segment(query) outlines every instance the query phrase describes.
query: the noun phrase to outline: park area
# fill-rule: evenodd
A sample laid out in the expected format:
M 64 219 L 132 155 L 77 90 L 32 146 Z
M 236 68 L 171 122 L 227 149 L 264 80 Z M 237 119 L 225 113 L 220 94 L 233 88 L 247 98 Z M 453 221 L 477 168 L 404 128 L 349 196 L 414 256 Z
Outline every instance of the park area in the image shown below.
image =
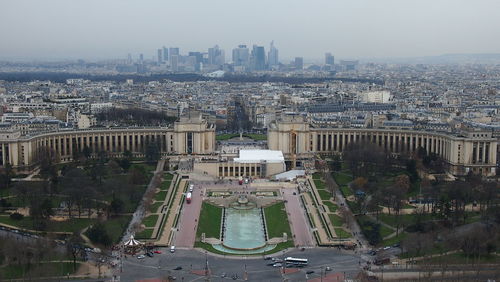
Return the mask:
M 328 161 L 330 172 L 351 211 L 354 215 L 365 237 L 371 245 L 376 247 L 401 246 L 403 258 L 419 257 L 433 255 L 441 255 L 456 254 L 453 259 L 475 256 L 489 256 L 497 250 L 496 246 L 500 244 L 498 215 L 500 210 L 496 207 L 498 200 L 499 183 L 486 180 L 476 175 L 470 174 L 462 178 L 449 178 L 439 174 L 442 170 L 438 156 L 428 155 L 423 148 L 418 148 L 416 155 L 396 157 L 371 144 L 362 144 L 352 143 L 344 151 L 341 159 L 336 157 Z M 317 176 L 313 180 L 320 191 L 325 186 Z M 331 217 L 332 222 L 339 222 L 339 218 Z M 476 244 L 473 249 L 470 244 Z
M 179 183 L 174 182 L 174 175 L 170 173 L 165 173 L 158 186 L 151 195 L 146 195 L 146 210 L 148 210 L 147 214 L 143 219 L 140 226 L 136 228 L 135 238 L 149 241 L 158 239 L 170 214 L 171 206 L 178 188 Z
M 59 238 L 72 237 L 72 234 L 83 234 L 82 243 L 88 238 L 92 244 L 103 246 L 109 246 L 119 241 L 121 236 L 143 196 L 147 186 L 153 174 L 155 166 L 143 163 L 134 163 L 120 159 L 105 159 L 99 160 L 89 159 L 84 161 L 50 166 L 41 170 L 35 181 L 12 181 L 8 188 L 2 189 L 2 197 L 0 201 L 0 223 L 12 228 L 18 228 L 26 232 L 48 234 L 57 233 Z

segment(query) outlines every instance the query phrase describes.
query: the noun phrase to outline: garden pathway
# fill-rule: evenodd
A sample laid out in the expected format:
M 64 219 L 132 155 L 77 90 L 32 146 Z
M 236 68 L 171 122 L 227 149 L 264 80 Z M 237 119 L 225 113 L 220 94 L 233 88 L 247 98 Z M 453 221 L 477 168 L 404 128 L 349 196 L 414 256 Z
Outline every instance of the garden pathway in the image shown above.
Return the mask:
M 139 225 L 142 221 L 147 211 L 145 209 L 145 202 L 146 200 L 144 196 L 138 207 L 134 213 L 128 227 L 124 233 L 122 239 L 123 242 L 127 241 L 130 237 L 135 231 L 133 226 Z M 152 177 L 144 194 L 145 195 L 152 192 L 156 187 L 155 183 L 158 183 L 161 178 L 163 174 L 163 170 L 165 162 L 166 161 L 162 159 L 158 161 L 153 177 Z

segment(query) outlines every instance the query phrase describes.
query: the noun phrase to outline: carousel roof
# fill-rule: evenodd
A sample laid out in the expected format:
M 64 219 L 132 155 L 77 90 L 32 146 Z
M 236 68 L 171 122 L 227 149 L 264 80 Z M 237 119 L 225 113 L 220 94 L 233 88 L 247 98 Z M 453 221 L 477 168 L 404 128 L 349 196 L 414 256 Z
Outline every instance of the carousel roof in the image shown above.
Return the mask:
M 124 246 L 138 246 L 143 244 L 142 242 L 135 240 L 133 235 L 131 235 L 130 239 L 124 243 Z

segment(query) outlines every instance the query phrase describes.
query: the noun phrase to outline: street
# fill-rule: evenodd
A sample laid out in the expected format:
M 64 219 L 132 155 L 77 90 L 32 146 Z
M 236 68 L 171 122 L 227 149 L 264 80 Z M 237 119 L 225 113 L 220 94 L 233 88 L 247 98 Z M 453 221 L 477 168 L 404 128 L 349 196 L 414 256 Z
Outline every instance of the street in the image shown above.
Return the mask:
M 150 278 L 165 278 L 171 275 L 182 281 L 197 281 L 203 279 L 207 262 L 212 280 L 218 280 L 231 279 L 232 276 L 237 275 L 237 280 L 242 281 L 246 271 L 249 281 L 282 281 L 282 276 L 279 268 L 266 265 L 271 261 L 264 260 L 262 256 L 232 257 L 205 255 L 204 251 L 190 250 L 178 250 L 172 254 L 165 248 L 161 248 L 162 253 L 151 258 L 138 259 L 131 256 L 124 260 L 123 273 L 117 273 L 122 281 L 132 281 Z M 309 259 L 309 265 L 301 269 L 297 272 L 284 275 L 291 281 L 304 281 L 308 270 L 315 272 L 307 275 L 309 279 L 319 278 L 327 266 L 333 268 L 329 273 L 341 272 L 352 278 L 359 270 L 359 256 L 340 252 L 335 249 L 314 248 L 303 251 L 294 250 L 285 254 L 279 253 L 284 257 L 291 256 Z M 173 270 L 181 266 L 181 270 Z

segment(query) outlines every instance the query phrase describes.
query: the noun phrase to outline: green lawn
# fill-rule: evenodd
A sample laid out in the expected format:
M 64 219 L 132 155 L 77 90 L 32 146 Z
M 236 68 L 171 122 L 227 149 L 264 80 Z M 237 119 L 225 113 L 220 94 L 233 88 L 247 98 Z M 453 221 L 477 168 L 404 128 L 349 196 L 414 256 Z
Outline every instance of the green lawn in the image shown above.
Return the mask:
M 170 188 L 171 182 L 172 181 L 167 180 L 165 181 L 163 181 L 160 187 L 160 190 L 164 191 L 168 190 L 169 186 Z
M 32 279 L 37 280 L 37 277 L 64 276 L 74 273 L 74 268 L 73 263 L 69 262 L 51 262 L 47 263 L 44 263 L 38 266 L 32 265 L 30 269 L 25 265 L 18 264 L 0 267 L 0 277 L 3 279 L 26 279 L 30 280 Z M 76 269 L 82 264 L 77 262 Z
M 382 246 L 391 246 L 395 244 L 400 244 L 402 240 L 404 240 L 408 235 L 408 233 L 401 231 L 400 232 L 397 236 L 395 236 L 386 240 L 384 240 L 379 244 Z
M 145 218 L 144 218 L 142 223 L 148 228 L 150 227 L 154 227 L 155 226 L 158 219 L 158 215 L 156 214 L 152 215 L 151 215 Z
M 382 237 L 383 238 L 390 235 L 391 234 L 395 232 L 395 230 L 391 229 L 386 226 L 381 224 L 380 229 L 380 233 Z
M 216 135 L 216 140 L 219 141 L 223 141 L 228 140 L 232 138 L 237 137 L 240 135 L 238 134 L 218 134 L 220 135 Z
M 165 173 L 163 177 L 166 181 L 172 181 L 174 175 L 170 173 Z
M 155 202 L 151 204 L 150 209 L 149 209 L 151 213 L 153 213 L 160 212 L 158 210 L 160 206 L 164 204 L 164 202 L 162 201 L 157 201 L 159 202 Z
M 323 190 L 326 189 L 325 184 L 322 179 L 315 179 L 313 180 L 316 187 L 316 188 L 320 190 L 323 189 Z
M 147 185 L 135 185 L 136 192 L 141 196 L 136 199 L 132 200 L 131 200 L 129 196 L 123 195 L 120 197 L 124 202 L 125 206 L 124 207 L 124 212 L 127 213 L 134 213 L 137 208 L 141 198 L 142 200 L 142 196 L 147 188 Z
M 283 233 L 287 233 L 290 238 L 291 236 L 291 232 L 285 207 L 284 203 L 282 202 L 264 208 L 266 224 L 268 230 L 268 234 L 269 238 L 278 237 L 282 237 Z
M 353 195 L 353 193 L 351 189 L 346 185 L 342 185 L 341 187 L 340 185 L 340 189 L 342 193 L 345 196 L 343 197 L 348 197 Z
M 492 254 L 488 255 L 480 255 L 479 262 L 477 257 L 470 256 L 468 257 L 463 252 L 457 253 L 430 258 L 426 259 L 427 260 L 416 262 L 419 264 L 441 264 L 444 262 L 447 264 L 461 264 L 484 263 L 488 264 L 493 263 L 500 263 L 500 256 Z
M 83 229 L 93 223 L 96 219 L 80 218 L 73 218 L 65 221 L 50 221 L 48 222 L 46 231 L 61 232 L 72 232 L 79 231 Z M 0 223 L 2 223 L 25 229 L 33 229 L 33 221 L 31 217 L 25 217 L 21 220 L 14 220 L 7 216 L 0 216 Z
M 390 214 L 380 214 L 379 216 L 379 220 L 393 227 L 397 227 L 397 220 L 399 220 L 399 223 L 400 227 L 403 226 L 408 226 L 414 224 L 418 215 L 414 214 L 404 214 L 397 216 L 393 214 L 389 215 Z M 437 218 L 437 216 L 430 214 L 429 214 L 420 215 L 423 217 L 423 221 L 425 221 Z
M 13 195 L 12 193 L 12 189 L 8 188 L 10 189 L 0 189 L 0 198 L 5 197 L 12 195 Z
M 317 173 L 314 173 L 312 177 L 313 177 L 314 180 L 319 179 L 321 179 L 322 178 L 321 173 L 315 172 Z
M 149 239 L 151 238 L 153 234 L 154 228 L 145 228 L 144 230 L 140 232 L 135 235 L 135 238 L 140 239 Z
M 167 191 L 160 191 L 155 194 L 154 200 L 159 201 L 164 201 L 166 197 L 167 193 Z
M 197 232 L 197 238 L 200 238 L 202 233 L 205 233 L 205 238 L 215 238 L 219 239 L 220 235 L 221 222 L 222 218 L 222 208 L 203 202 L 200 214 Z
M 335 227 L 339 227 L 342 226 L 343 222 L 341 217 L 335 214 L 329 214 L 329 216 L 330 220 Z
M 320 197 L 322 201 L 329 200 L 331 197 L 332 199 L 332 194 L 328 191 L 324 190 L 317 189 L 319 190 L 317 190 Z
M 267 140 L 267 135 L 265 134 L 243 134 L 243 136 L 250 138 L 257 141 L 266 140 Z
M 350 233 L 346 231 L 343 228 L 337 227 L 335 229 L 334 227 L 337 237 L 345 239 L 343 238 L 350 238 L 352 237 Z
M 333 213 L 334 212 L 338 209 L 338 206 L 335 204 L 329 201 L 323 201 L 323 204 L 328 207 L 329 211 Z
M 123 233 L 128 226 L 129 223 L 132 217 L 133 216 L 126 215 L 128 216 L 120 216 L 111 218 L 104 222 L 103 223 L 107 232 L 110 236 L 112 240 L 112 242 L 116 243 L 120 240 Z
M 415 206 L 413 206 L 407 203 L 406 202 L 403 206 L 403 209 L 415 209 Z
M 420 191 L 421 180 L 419 178 L 418 180 L 411 184 L 410 188 L 406 196 L 409 197 L 413 197 L 413 198 L 417 197 Z
M 351 175 L 346 174 L 341 172 L 333 172 L 332 175 L 335 181 L 339 186 L 346 185 L 353 180 Z

